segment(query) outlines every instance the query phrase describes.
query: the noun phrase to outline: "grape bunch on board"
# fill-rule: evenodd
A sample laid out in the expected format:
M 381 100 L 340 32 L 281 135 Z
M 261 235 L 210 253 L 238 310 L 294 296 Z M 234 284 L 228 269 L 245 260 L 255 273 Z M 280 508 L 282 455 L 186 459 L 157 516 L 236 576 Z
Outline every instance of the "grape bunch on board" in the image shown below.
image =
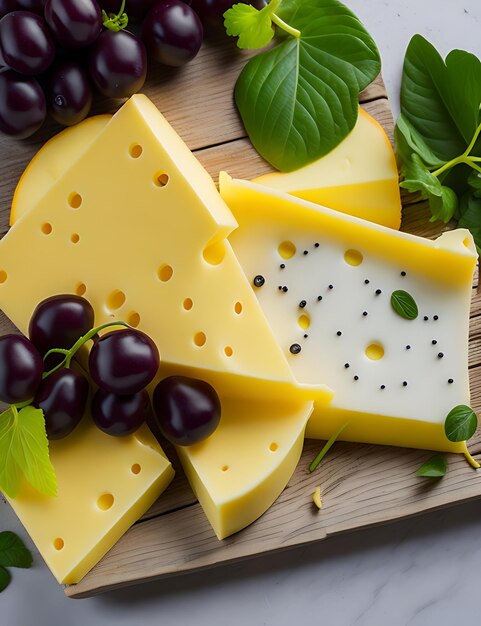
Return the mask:
M 142 89 L 146 78 L 148 60 L 171 66 L 181 66 L 193 59 L 197 54 L 202 44 L 204 33 L 203 23 L 222 23 L 224 12 L 237 0 L 0 0 L 0 132 L 20 139 L 30 136 L 42 126 L 48 114 L 61 125 L 70 126 L 80 122 L 89 114 L 95 92 L 111 98 L 127 98 Z

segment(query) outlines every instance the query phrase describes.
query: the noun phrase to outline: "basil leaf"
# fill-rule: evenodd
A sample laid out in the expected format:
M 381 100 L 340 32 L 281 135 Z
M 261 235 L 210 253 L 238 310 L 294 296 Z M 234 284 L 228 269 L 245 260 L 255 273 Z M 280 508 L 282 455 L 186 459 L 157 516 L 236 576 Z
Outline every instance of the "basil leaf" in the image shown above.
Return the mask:
M 464 405 L 458 405 L 450 411 L 445 422 L 445 433 L 448 440 L 454 442 L 461 442 L 470 439 L 476 431 L 478 423 L 476 414 L 471 407 Z
M 401 114 L 416 130 L 433 153 L 441 160 L 446 162 L 463 153 L 474 134 L 480 118 L 479 107 L 481 100 L 481 63 L 475 56 L 463 51 L 457 50 L 449 54 L 445 62 L 433 46 L 420 35 L 414 35 L 408 47 L 405 58 L 401 94 Z
M 408 320 L 415 320 L 418 316 L 418 307 L 413 297 L 408 292 L 401 290 L 397 290 L 392 293 L 391 298 L 391 306 L 398 315 Z
M 399 186 L 406 189 L 411 193 L 420 192 L 423 199 L 429 200 L 433 220 L 441 220 L 446 223 L 452 218 L 458 207 L 458 200 L 454 191 L 449 187 L 442 185 L 441 181 L 429 171 L 422 161 L 418 154 L 412 154 L 411 159 L 403 164 L 401 169 L 404 179 Z
M 427 144 L 422 136 L 402 114 L 398 118 L 395 130 L 397 154 L 400 158 L 401 162 L 406 162 L 410 160 L 413 153 L 418 154 L 424 163 L 430 167 L 437 168 L 441 167 L 445 162 L 439 159 Z
M 11 576 L 9 572 L 4 568 L 0 566 L 0 592 L 1 592 L 7 588 L 11 581 Z
M 15 533 L 9 531 L 0 532 L 0 566 L 7 567 L 29 568 L 32 563 L 32 555 L 23 542 Z
M 283 0 L 276 14 L 290 26 L 300 31 L 300 37 L 281 36 L 279 45 L 258 55 L 249 61 L 241 73 L 235 87 L 235 100 L 247 132 L 256 150 L 277 169 L 284 171 L 295 170 L 327 154 L 347 136 L 357 121 L 359 92 L 375 79 L 380 70 L 380 58 L 375 43 L 353 13 L 336 0 Z
M 427 461 L 416 471 L 416 475 L 421 477 L 438 478 L 445 476 L 447 469 L 447 461 L 445 457 L 437 455 Z

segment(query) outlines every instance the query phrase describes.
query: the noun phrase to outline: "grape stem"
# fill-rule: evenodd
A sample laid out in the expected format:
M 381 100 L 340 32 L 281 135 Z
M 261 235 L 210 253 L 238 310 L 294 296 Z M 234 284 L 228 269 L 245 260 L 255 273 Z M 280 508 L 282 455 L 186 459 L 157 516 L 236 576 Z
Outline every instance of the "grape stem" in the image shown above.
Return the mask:
M 44 363 L 50 354 L 63 354 L 64 357 L 60 363 L 50 370 L 42 375 L 42 381 L 56 371 L 64 367 L 69 368 L 72 359 L 81 347 L 88 341 L 92 339 L 102 330 L 116 326 L 122 326 L 128 328 L 132 328 L 130 325 L 122 321 L 116 322 L 107 322 L 88 331 L 85 335 L 81 336 L 73 346 L 68 350 L 55 348 L 48 351 L 43 358 Z
M 126 28 L 128 24 L 128 16 L 125 12 L 125 8 L 126 0 L 122 0 L 122 3 L 118 14 L 112 13 L 107 14 L 106 10 L 102 10 L 102 14 L 103 26 L 113 32 L 118 32 Z

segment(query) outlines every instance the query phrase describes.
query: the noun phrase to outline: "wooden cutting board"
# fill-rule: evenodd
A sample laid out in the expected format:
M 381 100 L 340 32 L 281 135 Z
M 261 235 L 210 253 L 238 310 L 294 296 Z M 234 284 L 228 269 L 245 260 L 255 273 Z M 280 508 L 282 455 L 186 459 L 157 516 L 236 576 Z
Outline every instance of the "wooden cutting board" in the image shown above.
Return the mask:
M 322 445 L 320 441 L 307 440 L 300 463 L 288 486 L 272 507 L 253 525 L 222 542 L 218 541 L 191 491 L 173 450 L 166 449 L 177 470 L 175 481 L 163 495 L 80 583 L 66 588 L 69 597 L 86 597 L 118 587 L 215 566 L 260 554 L 293 547 L 327 538 L 332 535 L 394 520 L 481 497 L 481 472 L 473 471 L 461 456 L 450 454 L 448 475 L 439 482 L 418 479 L 413 473 L 431 454 L 422 451 L 357 444 L 337 443 L 316 472 L 309 474 L 307 466 Z M 222 168 L 238 178 L 251 178 L 271 170 L 250 145 L 233 103 L 233 86 L 247 56 L 222 36 L 214 36 L 207 41 L 196 59 L 183 69 L 152 68 L 144 92 L 152 99 L 215 179 Z M 24 168 L 41 144 L 60 129 L 50 122 L 33 139 L 18 142 L 5 138 L 0 138 L 0 233 L 7 232 L 9 208 L 14 188 Z M 481 413 L 481 297 L 478 293 L 476 274 L 471 320 L 469 361 L 473 409 Z M 414 196 L 404 196 L 403 231 L 433 238 L 441 233 L 440 225 L 429 223 L 429 209 Z M 380 77 L 359 97 L 363 107 L 381 123 L 392 140 L 393 121 L 385 87 Z M 323 489 L 323 507 L 320 512 L 312 503 L 311 494 L 318 485 Z M 110 112 L 118 108 L 118 102 L 103 100 L 96 104 L 95 112 Z M 481 435 L 480 431 L 470 445 L 471 452 L 481 460 Z M 13 329 L 4 315 L 0 320 L 0 335 Z

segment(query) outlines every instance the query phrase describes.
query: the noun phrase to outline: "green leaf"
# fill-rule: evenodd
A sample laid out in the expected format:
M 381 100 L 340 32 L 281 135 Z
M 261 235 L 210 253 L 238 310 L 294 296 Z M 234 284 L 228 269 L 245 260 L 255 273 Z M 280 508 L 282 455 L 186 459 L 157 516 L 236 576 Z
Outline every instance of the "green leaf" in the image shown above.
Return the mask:
M 436 169 L 441 167 L 445 162 L 439 159 L 427 144 L 422 136 L 403 115 L 400 115 L 397 121 L 395 131 L 397 151 L 398 156 L 402 162 L 408 162 L 411 158 L 413 153 L 418 154 L 424 163 L 428 166 Z
M 311 473 L 316 469 L 332 447 L 348 424 L 349 423 L 345 423 L 336 431 L 333 434 L 315 458 L 310 464 L 308 468 Z
M 471 407 L 464 405 L 458 405 L 450 411 L 445 422 L 445 433 L 448 440 L 454 442 L 466 441 L 472 437 L 476 431 L 478 423 L 476 414 Z
M 274 36 L 274 31 L 272 23 L 272 8 L 268 5 L 259 11 L 251 5 L 239 3 L 235 5 L 224 13 L 224 25 L 229 36 L 239 36 L 237 44 L 240 49 L 255 49 L 265 47 L 271 40 Z
M 353 13 L 336 0 L 283 0 L 277 15 L 290 26 L 300 31 L 300 37 L 282 36 L 281 42 L 272 49 L 258 55 L 249 61 L 241 73 L 235 88 L 236 103 L 251 141 L 259 153 L 277 169 L 285 171 L 295 170 L 325 155 L 338 145 L 352 130 L 357 120 L 359 92 L 375 79 L 380 70 L 380 59 L 375 43 Z
M 418 307 L 413 297 L 408 292 L 401 290 L 397 290 L 392 293 L 391 298 L 391 306 L 398 315 L 408 320 L 415 320 L 418 316 Z
M 447 461 L 445 457 L 437 455 L 427 461 L 416 471 L 416 475 L 422 477 L 437 478 L 441 478 L 446 475 L 447 467 Z
M 0 532 L 0 566 L 7 567 L 29 568 L 32 563 L 32 555 L 23 542 L 15 533 L 9 531 Z
M 42 410 L 29 406 L 19 410 L 12 406 L 0 416 L 0 457 L 3 461 L 0 468 L 0 488 L 7 496 L 14 498 L 20 489 L 22 473 L 32 486 L 45 495 L 57 495 L 57 483 L 55 473 L 49 457 L 48 448 L 48 441 L 45 429 L 45 422 Z
M 4 568 L 0 566 L 0 592 L 4 591 L 7 588 L 11 581 L 11 576 L 9 572 Z
M 417 192 L 421 193 L 422 198 L 427 199 L 429 202 L 432 214 L 434 220 L 439 219 L 446 223 L 452 218 L 456 211 L 458 206 L 458 199 L 454 191 L 449 187 L 442 185 L 441 181 L 429 171 L 417 153 L 413 153 L 411 160 L 404 163 L 401 169 L 404 179 L 400 184 L 401 187 L 406 189 L 412 193 Z
M 401 113 L 423 139 L 431 151 L 442 161 L 447 162 L 463 153 L 474 134 L 480 118 L 479 107 L 481 100 L 481 63 L 474 55 L 458 50 L 451 52 L 445 62 L 433 46 L 420 35 L 414 35 L 408 47 L 405 58 L 401 91 Z

